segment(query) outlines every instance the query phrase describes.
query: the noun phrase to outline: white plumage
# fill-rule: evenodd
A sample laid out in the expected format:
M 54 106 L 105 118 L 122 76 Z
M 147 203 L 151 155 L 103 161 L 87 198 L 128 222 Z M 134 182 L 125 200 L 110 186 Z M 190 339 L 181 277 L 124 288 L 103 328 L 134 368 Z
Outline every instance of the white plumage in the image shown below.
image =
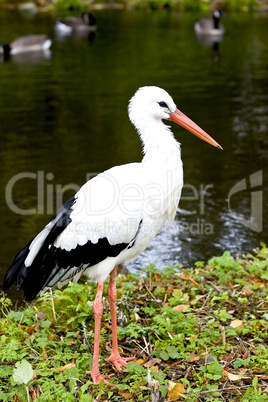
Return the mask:
M 69 252 L 77 247 L 77 245 L 83 246 L 89 241 L 95 245 L 100 238 L 106 238 L 111 245 L 122 243 L 129 244 L 136 234 L 135 244 L 130 248 L 122 250 L 120 254 L 114 258 L 108 257 L 95 266 L 90 267 L 83 273 L 91 279 L 104 282 L 115 266 L 132 260 L 144 250 L 159 231 L 164 223 L 169 224 L 174 218 L 180 196 L 183 183 L 183 176 L 180 147 L 170 130 L 157 116 L 160 111 L 162 119 L 170 117 L 158 104 L 159 99 L 165 102 L 173 113 L 177 108 L 167 92 L 155 87 L 145 87 L 139 91 L 129 104 L 129 113 L 131 121 L 138 128 L 144 147 L 144 157 L 141 163 L 134 163 L 114 167 L 100 174 L 84 184 L 75 196 L 76 201 L 71 208 L 70 216 L 71 222 L 55 240 L 54 246 Z M 51 222 L 33 241 L 25 263 L 32 262 L 47 235 Z M 151 130 L 143 130 L 147 125 Z
M 18 287 L 23 289 L 27 298 L 32 299 L 41 291 L 56 285 L 61 286 L 70 279 L 78 280 L 81 274 L 98 281 L 98 292 L 94 303 L 95 323 L 95 344 L 92 370 L 90 373 L 94 382 L 98 383 L 102 380 L 98 367 L 98 338 L 102 311 L 101 298 L 104 282 L 111 273 L 108 291 L 111 309 L 113 334 L 113 351 L 110 359 L 118 369 L 128 360 L 120 357 L 117 344 L 115 302 L 116 297 L 115 280 L 117 265 L 132 260 L 146 248 L 164 224 L 169 225 L 174 219 L 183 183 L 183 174 L 180 145 L 175 139 L 169 127 L 163 123 L 163 119 L 172 120 L 216 147 L 222 148 L 210 136 L 178 110 L 173 100 L 167 92 L 157 87 L 143 87 L 138 90 L 129 103 L 129 118 L 136 128 L 143 144 L 144 157 L 140 163 L 133 163 L 114 167 L 100 174 L 84 184 L 74 197 L 63 206 L 39 235 L 34 238 L 15 258 L 5 277 L 4 287 L 9 288 L 15 280 Z

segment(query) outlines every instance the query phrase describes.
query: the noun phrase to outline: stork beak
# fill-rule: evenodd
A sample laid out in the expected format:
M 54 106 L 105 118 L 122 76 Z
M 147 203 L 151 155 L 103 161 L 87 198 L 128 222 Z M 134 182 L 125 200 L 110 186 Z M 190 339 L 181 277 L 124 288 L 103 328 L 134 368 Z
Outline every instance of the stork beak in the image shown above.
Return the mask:
M 175 112 L 170 113 L 170 120 L 178 124 L 194 134 L 203 140 L 216 147 L 220 149 L 223 149 L 217 142 L 189 118 L 176 108 Z

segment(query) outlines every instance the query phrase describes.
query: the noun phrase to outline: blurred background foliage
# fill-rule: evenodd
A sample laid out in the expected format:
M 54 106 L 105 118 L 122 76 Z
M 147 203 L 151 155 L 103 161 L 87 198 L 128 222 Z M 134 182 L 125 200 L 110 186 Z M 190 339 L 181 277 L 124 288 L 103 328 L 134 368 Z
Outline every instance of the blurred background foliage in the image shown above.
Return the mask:
M 176 9 L 182 11 L 194 11 L 201 10 L 205 11 L 211 9 L 220 8 L 227 11 L 241 11 L 246 12 L 258 9 L 268 9 L 268 0 L 220 0 L 222 1 L 214 0 L 117 0 L 115 1 L 99 0 L 38 0 L 32 1 L 28 0 L 24 1 L 18 0 L 0 0 L 0 8 L 13 8 L 20 7 L 23 3 L 32 4 L 44 10 L 49 11 L 63 12 L 64 11 L 83 12 L 91 8 L 121 8 L 159 9 L 168 8 Z

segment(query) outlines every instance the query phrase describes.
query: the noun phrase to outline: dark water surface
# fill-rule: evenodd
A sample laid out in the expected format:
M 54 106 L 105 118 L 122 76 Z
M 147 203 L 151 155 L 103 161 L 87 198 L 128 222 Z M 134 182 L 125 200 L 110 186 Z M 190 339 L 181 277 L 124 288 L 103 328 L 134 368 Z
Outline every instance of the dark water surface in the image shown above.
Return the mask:
M 228 249 L 234 254 L 240 252 L 247 253 L 267 239 L 267 216 L 268 82 L 268 16 L 228 15 L 223 22 L 226 29 L 225 38 L 216 50 L 199 42 L 195 36 L 193 28 L 197 14 L 182 15 L 176 12 L 96 11 L 98 29 L 94 38 L 54 38 L 50 54 L 11 58 L 8 62 L 0 62 L 0 135 L 1 141 L 0 158 L 1 216 L 0 239 L 0 264 L 1 279 L 17 251 L 39 232 L 59 206 L 62 198 L 66 200 L 85 181 L 88 174 L 102 171 L 114 165 L 141 160 L 140 141 L 127 117 L 127 102 L 139 86 L 156 85 L 164 88 L 171 94 L 180 109 L 215 138 L 223 146 L 224 152 L 212 147 L 177 126 L 172 127 L 174 134 L 181 143 L 186 185 L 176 220 L 167 231 L 161 233 L 130 268 L 143 268 L 149 261 L 160 268 L 175 263 L 191 266 L 197 260 L 205 260 Z M 0 14 L 0 42 L 9 42 L 18 36 L 34 33 L 54 34 L 52 16 L 42 15 L 26 18 L 15 12 Z M 27 216 L 17 209 L 30 210 Z

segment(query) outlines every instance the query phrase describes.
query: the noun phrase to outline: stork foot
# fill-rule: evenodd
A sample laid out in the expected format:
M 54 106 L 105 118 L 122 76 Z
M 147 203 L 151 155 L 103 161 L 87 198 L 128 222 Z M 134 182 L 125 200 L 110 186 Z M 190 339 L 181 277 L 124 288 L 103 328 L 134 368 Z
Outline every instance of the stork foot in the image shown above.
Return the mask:
M 116 368 L 120 373 L 121 369 L 121 366 L 126 366 L 128 361 L 131 361 L 135 359 L 135 357 L 131 357 L 125 358 L 122 357 L 118 354 L 114 354 L 112 353 L 110 357 L 107 359 L 105 360 L 112 362 Z
M 115 384 L 112 384 L 107 380 L 104 378 L 109 378 L 113 376 L 115 374 L 105 375 L 101 375 L 99 372 L 95 373 L 91 372 L 93 371 L 87 371 L 84 373 L 89 374 L 90 374 L 92 379 L 94 383 L 94 384 L 98 384 L 103 380 L 104 380 L 104 384 L 108 385 L 115 386 Z

